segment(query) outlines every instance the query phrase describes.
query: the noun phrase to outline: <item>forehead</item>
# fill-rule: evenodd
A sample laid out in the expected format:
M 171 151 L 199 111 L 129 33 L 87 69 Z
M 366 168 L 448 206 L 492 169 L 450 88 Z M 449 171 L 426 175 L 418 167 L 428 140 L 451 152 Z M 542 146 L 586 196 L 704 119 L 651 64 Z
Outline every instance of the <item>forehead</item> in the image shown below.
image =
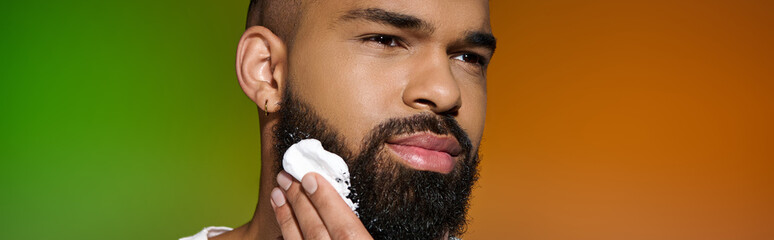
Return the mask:
M 302 25 L 313 25 L 318 28 L 322 24 L 330 25 L 338 21 L 349 12 L 361 9 L 381 9 L 387 11 L 415 17 L 427 23 L 440 33 L 477 31 L 482 32 L 491 32 L 489 17 L 488 1 L 484 0 L 388 0 L 384 1 L 372 0 L 317 0 L 304 2 L 304 13 Z

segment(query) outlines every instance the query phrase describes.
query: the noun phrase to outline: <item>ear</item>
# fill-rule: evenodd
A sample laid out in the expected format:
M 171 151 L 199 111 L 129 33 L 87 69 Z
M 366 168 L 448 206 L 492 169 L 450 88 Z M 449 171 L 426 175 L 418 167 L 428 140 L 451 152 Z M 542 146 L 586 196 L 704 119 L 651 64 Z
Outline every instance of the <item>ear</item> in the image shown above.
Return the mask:
M 280 38 L 268 29 L 262 26 L 254 26 L 247 29 L 243 34 L 239 42 L 236 57 L 236 71 L 239 83 L 244 92 L 253 102 L 257 104 L 260 110 L 267 113 L 279 110 L 279 102 L 282 98 L 282 88 L 286 77 L 287 61 L 286 47 Z

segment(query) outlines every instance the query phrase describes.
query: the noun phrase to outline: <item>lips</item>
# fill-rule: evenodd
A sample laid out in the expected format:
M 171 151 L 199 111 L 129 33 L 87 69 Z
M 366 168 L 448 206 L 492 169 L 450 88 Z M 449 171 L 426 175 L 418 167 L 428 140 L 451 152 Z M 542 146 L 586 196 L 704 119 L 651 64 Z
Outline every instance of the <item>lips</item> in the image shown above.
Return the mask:
M 457 139 L 452 136 L 446 135 L 441 136 L 427 132 L 422 132 L 413 134 L 400 136 L 388 140 L 387 143 L 390 149 L 398 155 L 404 163 L 417 170 L 430 171 L 447 174 L 454 168 L 454 157 L 458 156 L 462 151 L 461 147 Z

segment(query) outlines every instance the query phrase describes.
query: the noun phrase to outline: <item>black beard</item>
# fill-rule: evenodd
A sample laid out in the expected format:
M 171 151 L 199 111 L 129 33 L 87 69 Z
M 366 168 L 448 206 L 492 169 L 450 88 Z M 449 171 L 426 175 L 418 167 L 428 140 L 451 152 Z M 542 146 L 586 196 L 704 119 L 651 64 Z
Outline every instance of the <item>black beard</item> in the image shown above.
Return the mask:
M 372 130 L 365 139 L 361 152 L 355 156 L 344 144 L 341 137 L 306 104 L 294 97 L 290 89 L 286 89 L 283 99 L 278 123 L 273 130 L 276 143 L 274 147 L 277 153 L 283 153 L 292 145 L 303 139 L 313 138 L 320 140 L 325 149 L 342 157 L 349 166 L 351 177 L 350 199 L 359 204 L 357 211 L 361 221 L 374 239 L 440 239 L 446 232 L 451 236 L 458 236 L 464 233 L 467 221 L 466 216 L 472 187 L 478 178 L 478 154 L 472 151 L 472 145 L 468 137 L 452 116 L 442 116 L 426 113 L 406 118 L 388 119 Z M 393 160 L 385 144 L 388 138 L 397 135 L 423 131 L 431 132 L 442 135 L 450 134 L 457 138 L 462 148 L 462 152 L 452 172 L 445 174 L 416 170 L 405 166 Z M 282 154 L 277 154 L 277 173 L 281 168 Z

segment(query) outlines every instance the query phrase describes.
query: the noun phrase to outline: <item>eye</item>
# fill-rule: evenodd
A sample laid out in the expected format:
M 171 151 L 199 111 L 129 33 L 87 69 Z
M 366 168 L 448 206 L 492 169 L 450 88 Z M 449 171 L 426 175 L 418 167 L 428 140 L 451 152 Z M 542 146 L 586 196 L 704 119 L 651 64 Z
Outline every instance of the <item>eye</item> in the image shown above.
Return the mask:
M 483 57 L 479 55 L 470 53 L 464 53 L 454 57 L 453 59 L 459 60 L 464 62 L 473 64 L 477 64 L 482 66 L 486 64 L 486 63 Z
M 399 40 L 396 36 L 383 35 L 376 35 L 372 36 L 369 36 L 362 39 L 363 41 L 368 42 L 372 42 L 381 45 L 385 47 L 397 47 L 401 46 L 400 38 Z

